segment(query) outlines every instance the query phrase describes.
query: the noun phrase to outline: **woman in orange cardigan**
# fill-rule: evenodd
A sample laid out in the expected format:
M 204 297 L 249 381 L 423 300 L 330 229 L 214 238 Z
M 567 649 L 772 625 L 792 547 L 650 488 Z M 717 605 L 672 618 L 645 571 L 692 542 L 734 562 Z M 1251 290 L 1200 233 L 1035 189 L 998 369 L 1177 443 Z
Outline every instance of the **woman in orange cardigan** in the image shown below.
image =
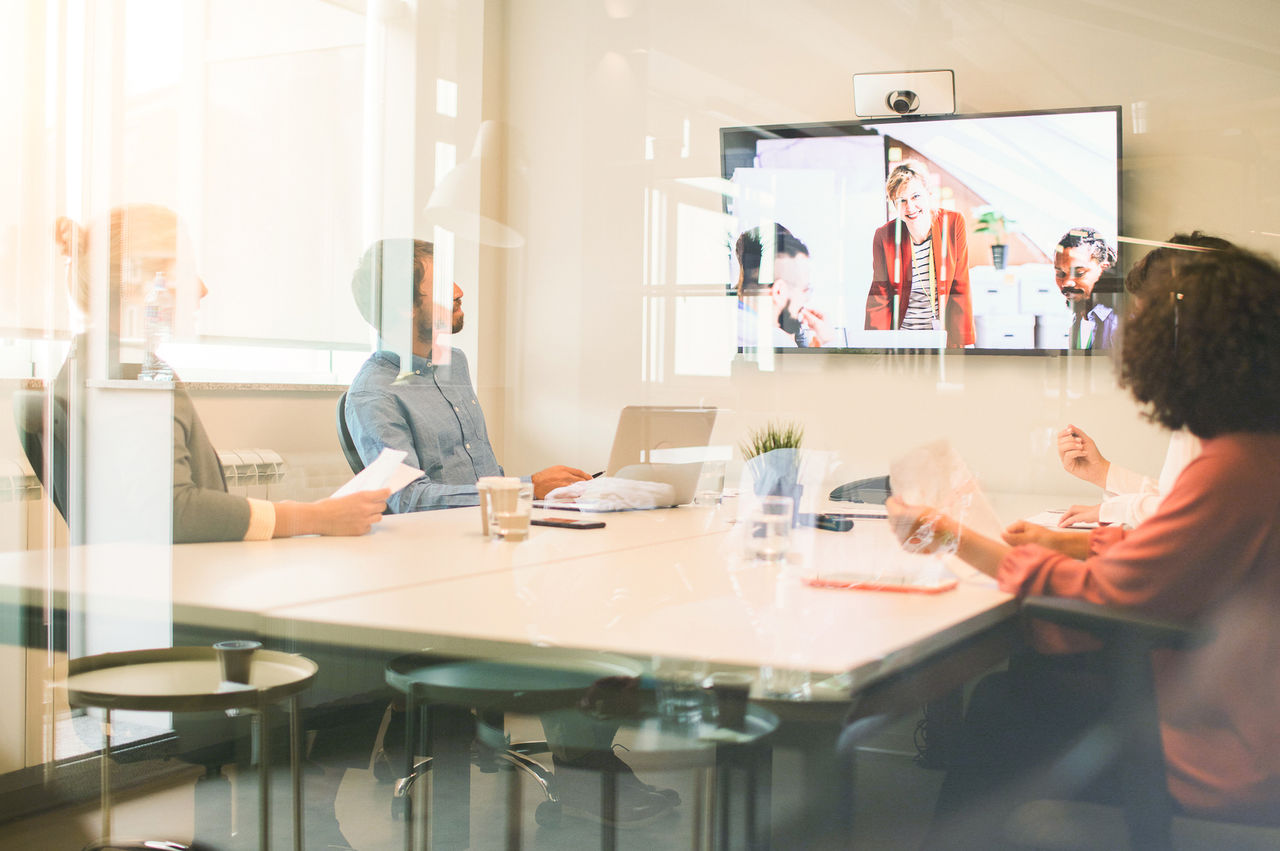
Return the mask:
M 1153 658 L 1169 792 L 1183 812 L 1235 821 L 1280 824 L 1280 618 L 1280 432 L 1280 267 L 1272 260 L 1239 249 L 1198 254 L 1180 264 L 1166 264 L 1169 298 L 1144 300 L 1129 323 L 1122 349 L 1120 378 L 1155 421 L 1173 430 L 1185 428 L 1202 440 L 1202 453 L 1188 464 L 1154 515 L 1131 532 L 1114 526 L 1094 529 L 1084 560 L 1026 542 L 1022 524 L 1013 524 L 1000 541 L 986 538 L 929 509 L 889 500 L 890 519 L 902 537 L 928 549 L 943 541 L 957 544 L 959 557 L 996 578 L 1001 588 L 1017 595 L 1054 595 L 1119 606 L 1207 627 L 1212 639 L 1193 651 L 1165 651 Z M 1030 734 L 1003 755 L 1018 762 L 1035 740 L 1062 739 L 1062 730 L 1052 721 L 1057 705 L 1082 698 L 1079 690 L 1058 689 L 1055 700 L 1028 700 L 1025 688 L 1008 689 L 1021 714 L 997 725 L 969 715 L 969 732 L 986 731 L 971 753 L 997 752 L 1011 725 Z M 1054 661 L 1089 650 L 1074 636 L 1046 630 L 1037 634 L 1038 676 L 1053 667 Z
M 869 330 L 946 330 L 949 349 L 973 345 L 975 338 L 970 291 L 966 223 L 959 213 L 937 208 L 928 185 L 927 172 L 919 164 L 903 163 L 891 170 L 885 190 L 898 215 L 875 231 L 872 248 L 873 280 L 867 297 L 865 327 Z

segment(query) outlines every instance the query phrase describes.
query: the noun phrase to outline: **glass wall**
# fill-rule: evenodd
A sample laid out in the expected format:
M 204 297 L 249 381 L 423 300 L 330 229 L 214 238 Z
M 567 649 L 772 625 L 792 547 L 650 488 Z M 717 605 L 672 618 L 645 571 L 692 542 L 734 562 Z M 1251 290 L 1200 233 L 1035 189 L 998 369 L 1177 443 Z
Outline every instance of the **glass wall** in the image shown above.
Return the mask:
M 602 471 L 625 405 L 702 405 L 721 410 L 710 443 L 736 486 L 748 432 L 772 421 L 803 426 L 805 446 L 838 459 L 809 500 L 844 482 L 887 474 L 893 460 L 923 443 L 946 438 L 997 505 L 1096 503 L 1098 490 L 1066 475 L 1055 452 L 1057 432 L 1071 422 L 1095 437 L 1107 456 L 1154 477 L 1169 441 L 1117 384 L 1113 344 L 1102 345 L 1103 317 L 1079 319 L 1095 302 L 1125 316 L 1120 278 L 1151 246 L 1200 228 L 1262 252 L 1280 253 L 1280 60 L 1273 42 L 1280 11 L 1262 0 L 1069 6 L 1044 0 L 829 4 L 632 0 L 15 0 L 0 15 L 0 393 L 14 413 L 0 420 L 0 680 L 0 791 L 57 782 L 53 769 L 97 749 L 53 686 L 70 656 L 171 645 L 184 636 L 175 507 L 175 420 L 201 432 L 231 495 L 267 501 L 323 499 L 352 476 L 334 423 L 337 401 L 376 347 L 414 362 L 411 284 L 384 292 L 375 332 L 352 296 L 352 275 L 375 240 L 410 237 L 434 243 L 430 299 L 448 305 L 461 289 L 465 323 L 435 329 L 464 355 L 496 462 L 517 476 L 561 464 Z M 855 120 L 853 74 L 951 68 L 957 114 L 1118 108 L 1118 155 L 1107 133 L 932 135 L 883 115 L 880 135 L 849 131 L 845 146 L 792 152 L 786 127 Z M 926 203 L 957 218 L 925 272 L 946 289 L 964 271 L 970 295 L 935 294 L 915 338 L 896 337 L 908 307 L 888 297 L 875 324 L 871 293 L 896 273 L 876 266 L 882 226 L 901 212 L 884 184 L 902 161 L 920 165 Z M 1096 211 L 1111 258 L 1097 297 L 1065 298 L 1053 273 L 1060 237 Z M 770 126 L 750 162 L 725 155 L 722 129 Z M 993 260 L 982 214 L 1009 210 L 1007 266 Z M 136 720 L 138 740 L 168 729 L 168 718 Z M 184 384 L 147 380 L 159 357 Z

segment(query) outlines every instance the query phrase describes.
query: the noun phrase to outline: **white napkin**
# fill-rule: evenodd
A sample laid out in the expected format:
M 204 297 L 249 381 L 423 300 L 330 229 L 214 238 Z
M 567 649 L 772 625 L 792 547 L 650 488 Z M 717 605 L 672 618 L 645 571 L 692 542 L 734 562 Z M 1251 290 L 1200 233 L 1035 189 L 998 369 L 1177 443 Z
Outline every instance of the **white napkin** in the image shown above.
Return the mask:
M 546 501 L 571 501 L 584 508 L 605 511 L 636 509 L 648 509 L 673 505 L 675 498 L 674 488 L 669 484 L 611 477 L 600 477 L 587 481 L 582 481 L 558 488 L 547 494 Z

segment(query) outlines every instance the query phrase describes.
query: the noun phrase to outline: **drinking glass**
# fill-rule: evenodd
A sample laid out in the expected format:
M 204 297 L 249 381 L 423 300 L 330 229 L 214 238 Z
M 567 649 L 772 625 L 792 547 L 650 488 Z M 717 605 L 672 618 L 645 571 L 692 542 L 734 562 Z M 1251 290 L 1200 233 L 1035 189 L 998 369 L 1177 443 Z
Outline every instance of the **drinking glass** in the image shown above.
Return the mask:
M 496 509 L 493 515 L 497 536 L 508 541 L 522 541 L 529 535 L 533 496 L 533 484 L 528 482 L 519 482 L 518 487 L 514 489 L 514 498 L 508 497 L 500 511 Z
M 778 563 L 784 560 L 789 549 L 794 511 L 792 498 L 784 496 L 764 496 L 751 512 L 748 521 L 746 542 L 747 556 L 753 559 L 769 563 Z
M 706 461 L 702 466 L 695 492 L 694 504 L 701 506 L 714 506 L 719 504 L 724 485 L 726 463 L 722 461 Z

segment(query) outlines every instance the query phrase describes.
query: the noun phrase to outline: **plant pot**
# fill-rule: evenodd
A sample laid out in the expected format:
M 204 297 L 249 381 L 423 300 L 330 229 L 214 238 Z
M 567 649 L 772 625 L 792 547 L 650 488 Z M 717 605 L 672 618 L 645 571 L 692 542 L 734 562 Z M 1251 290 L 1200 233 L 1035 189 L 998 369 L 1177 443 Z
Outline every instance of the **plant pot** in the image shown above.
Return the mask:
M 991 247 L 992 260 L 993 266 L 997 269 L 1003 270 L 1006 265 L 1006 250 L 1007 246 L 1003 244 L 998 244 Z
M 752 475 L 752 489 L 758 497 L 771 496 L 784 496 L 791 497 L 793 501 L 793 526 L 798 515 L 803 488 L 798 482 L 799 468 L 798 449 L 780 449 L 749 459 L 747 463 Z

